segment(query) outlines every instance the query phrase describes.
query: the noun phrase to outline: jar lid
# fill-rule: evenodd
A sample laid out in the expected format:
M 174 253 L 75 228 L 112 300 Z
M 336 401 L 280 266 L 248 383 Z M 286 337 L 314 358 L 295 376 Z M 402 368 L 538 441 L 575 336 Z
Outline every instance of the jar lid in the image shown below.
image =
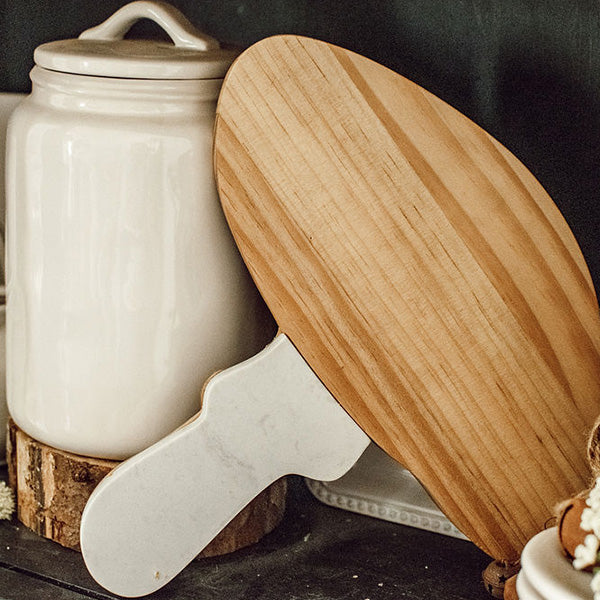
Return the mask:
M 237 51 L 222 48 L 217 40 L 199 32 L 177 9 L 165 3 L 139 0 L 123 7 L 101 24 L 82 33 L 78 39 L 60 40 L 41 45 L 35 50 L 34 61 L 38 66 L 51 70 L 75 74 L 121 78 L 148 79 L 211 79 L 222 78 L 237 55 Z M 134 23 L 142 18 L 151 19 L 163 28 L 173 40 L 173 44 L 158 41 L 122 39 Z

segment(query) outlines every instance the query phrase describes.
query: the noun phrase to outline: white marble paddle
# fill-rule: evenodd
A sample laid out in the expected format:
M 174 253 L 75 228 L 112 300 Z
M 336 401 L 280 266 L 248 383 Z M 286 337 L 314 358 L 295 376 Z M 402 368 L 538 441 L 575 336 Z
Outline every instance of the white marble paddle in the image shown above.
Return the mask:
M 333 480 L 344 474 L 358 459 L 369 443 L 369 439 L 328 392 L 285 335 L 281 334 L 258 355 L 211 378 L 205 387 L 202 410 L 197 417 L 158 443 L 120 465 L 99 484 L 86 505 L 81 522 L 81 550 L 90 573 L 103 587 L 121 596 L 132 597 L 148 594 L 160 588 L 181 571 L 228 523 L 241 509 L 273 481 L 291 472 L 322 480 Z

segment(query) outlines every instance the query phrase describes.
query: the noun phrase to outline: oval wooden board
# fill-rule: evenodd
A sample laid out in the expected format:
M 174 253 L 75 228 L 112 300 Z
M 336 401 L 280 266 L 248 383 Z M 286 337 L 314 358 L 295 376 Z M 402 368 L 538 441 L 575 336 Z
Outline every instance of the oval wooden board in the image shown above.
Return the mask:
M 539 183 L 510 152 L 456 110 L 408 80 L 363 57 L 319 41 L 291 36 L 277 36 L 255 44 L 235 62 L 224 83 L 218 107 L 215 143 L 216 176 L 224 211 L 249 270 L 280 326 L 334 396 L 375 442 L 414 473 L 446 514 L 472 540 L 496 559 L 516 559 L 526 541 L 545 526 L 556 504 L 588 485 L 585 438 L 600 408 L 599 325 L 597 301 L 586 265 L 566 222 Z

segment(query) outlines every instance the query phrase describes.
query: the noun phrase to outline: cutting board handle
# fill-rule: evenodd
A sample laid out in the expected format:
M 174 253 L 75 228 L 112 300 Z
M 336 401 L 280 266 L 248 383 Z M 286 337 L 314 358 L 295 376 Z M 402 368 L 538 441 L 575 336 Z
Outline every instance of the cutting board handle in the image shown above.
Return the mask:
M 369 443 L 369 439 L 329 393 L 285 335 L 280 334 L 260 354 L 211 378 L 205 387 L 203 406 L 198 416 L 160 442 L 121 464 L 99 484 L 85 507 L 81 523 L 81 548 L 88 569 L 100 585 L 121 596 L 136 597 L 156 591 L 176 575 L 217 535 L 238 512 L 269 484 L 286 474 L 294 473 L 328 481 L 340 477 L 354 464 Z

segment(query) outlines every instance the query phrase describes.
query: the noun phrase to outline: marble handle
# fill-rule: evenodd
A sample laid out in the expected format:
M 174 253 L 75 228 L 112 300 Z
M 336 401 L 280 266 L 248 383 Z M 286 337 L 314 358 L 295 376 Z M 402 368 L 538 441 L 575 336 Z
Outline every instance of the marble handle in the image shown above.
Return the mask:
M 213 377 L 206 385 L 202 410 L 197 417 L 158 443 L 123 463 L 101 482 L 88 501 L 81 521 L 81 548 L 88 570 L 101 586 L 121 596 L 136 597 L 156 591 L 178 574 L 229 522 L 242 508 L 267 486 L 283 475 L 295 473 L 322 480 L 339 478 L 355 463 L 369 443 L 369 439 L 329 393 L 285 335 L 280 335 L 258 355 Z

